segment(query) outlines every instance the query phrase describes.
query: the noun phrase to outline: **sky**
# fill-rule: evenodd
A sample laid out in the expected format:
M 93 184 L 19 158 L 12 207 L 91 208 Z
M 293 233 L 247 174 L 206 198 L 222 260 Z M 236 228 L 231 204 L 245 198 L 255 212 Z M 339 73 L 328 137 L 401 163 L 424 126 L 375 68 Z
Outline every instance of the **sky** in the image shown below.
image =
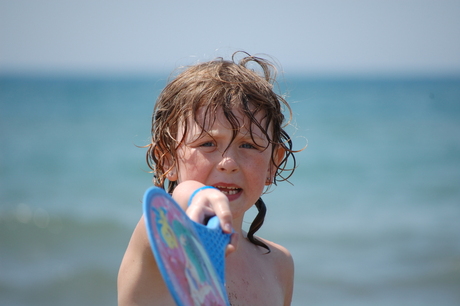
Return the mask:
M 107 1 L 89 0 L 0 0 L 0 73 L 58 72 L 63 73 L 146 73 L 169 72 L 178 67 L 212 59 L 219 56 L 229 58 L 234 51 L 243 50 L 254 55 L 267 55 L 277 62 L 285 74 L 296 73 L 316 75 L 460 75 L 460 1 L 434 0 L 366 0 L 324 0 L 320 1 L 300 0 L 237 0 L 229 1 L 213 0 L 170 0 L 166 1 L 116 0 Z

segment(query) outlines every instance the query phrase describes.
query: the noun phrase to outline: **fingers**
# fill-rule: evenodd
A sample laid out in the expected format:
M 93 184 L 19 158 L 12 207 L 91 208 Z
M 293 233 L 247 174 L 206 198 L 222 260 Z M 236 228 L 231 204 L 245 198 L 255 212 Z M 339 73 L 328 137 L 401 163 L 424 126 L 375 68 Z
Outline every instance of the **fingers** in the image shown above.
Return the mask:
M 186 181 L 179 184 L 175 189 L 173 193 L 173 197 L 186 212 L 190 219 L 196 222 L 203 224 L 210 218 L 214 216 L 218 217 L 223 233 L 232 234 L 230 243 L 226 249 L 226 255 L 233 253 L 236 250 L 238 242 L 238 236 L 233 229 L 233 221 L 228 198 L 225 194 L 214 188 L 201 188 L 206 186 L 196 181 Z
M 227 246 L 225 252 L 225 256 L 227 256 L 236 251 L 238 243 L 238 238 L 239 236 L 235 233 L 234 232 L 231 236 L 231 240 L 229 244 Z
M 196 222 L 204 223 L 205 220 L 212 216 L 216 215 L 219 219 L 222 230 L 226 233 L 232 233 L 232 215 L 230 209 L 229 202 L 227 196 L 218 190 L 216 189 L 205 189 L 202 190 L 194 196 L 187 210 L 189 217 Z

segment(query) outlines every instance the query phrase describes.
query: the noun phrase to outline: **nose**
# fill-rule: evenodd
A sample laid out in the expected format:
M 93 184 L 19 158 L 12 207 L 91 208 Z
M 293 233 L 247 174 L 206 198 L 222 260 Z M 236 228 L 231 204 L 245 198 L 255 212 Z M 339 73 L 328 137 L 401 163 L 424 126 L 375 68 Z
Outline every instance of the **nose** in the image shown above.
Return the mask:
M 217 165 L 218 170 L 223 172 L 230 173 L 238 172 L 239 168 L 238 164 L 235 159 L 226 152 L 222 157 L 222 158 Z

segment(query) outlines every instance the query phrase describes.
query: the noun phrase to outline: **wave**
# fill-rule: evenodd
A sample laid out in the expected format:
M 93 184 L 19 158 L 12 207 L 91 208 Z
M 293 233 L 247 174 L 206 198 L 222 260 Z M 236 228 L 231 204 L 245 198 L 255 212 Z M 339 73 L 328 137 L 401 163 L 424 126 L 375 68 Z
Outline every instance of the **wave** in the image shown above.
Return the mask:
M 83 221 L 67 216 L 43 215 L 39 217 L 27 217 L 16 212 L 3 214 L 0 220 L 0 261 L 1 265 L 0 284 L 0 305 L 75 305 L 90 304 L 103 305 L 116 305 L 116 280 L 118 268 L 130 237 L 131 229 L 114 220 L 104 219 L 88 221 Z

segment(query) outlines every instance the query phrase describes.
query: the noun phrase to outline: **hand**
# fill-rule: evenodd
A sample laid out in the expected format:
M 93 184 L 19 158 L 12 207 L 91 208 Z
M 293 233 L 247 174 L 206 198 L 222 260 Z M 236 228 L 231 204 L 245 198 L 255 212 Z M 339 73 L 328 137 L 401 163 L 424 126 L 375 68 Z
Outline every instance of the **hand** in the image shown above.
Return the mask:
M 221 227 L 224 233 L 233 233 L 232 221 L 232 214 L 230 210 L 229 202 L 227 196 L 218 190 L 213 188 L 209 188 L 201 190 L 193 196 L 190 206 L 187 207 L 190 197 L 197 189 L 206 186 L 196 181 L 186 181 L 179 184 L 175 189 L 173 193 L 173 197 L 186 212 L 187 215 L 194 221 L 203 224 L 211 217 L 216 216 L 219 218 Z M 233 234 L 230 243 L 226 249 L 226 256 L 236 250 L 237 242 L 237 235 Z

